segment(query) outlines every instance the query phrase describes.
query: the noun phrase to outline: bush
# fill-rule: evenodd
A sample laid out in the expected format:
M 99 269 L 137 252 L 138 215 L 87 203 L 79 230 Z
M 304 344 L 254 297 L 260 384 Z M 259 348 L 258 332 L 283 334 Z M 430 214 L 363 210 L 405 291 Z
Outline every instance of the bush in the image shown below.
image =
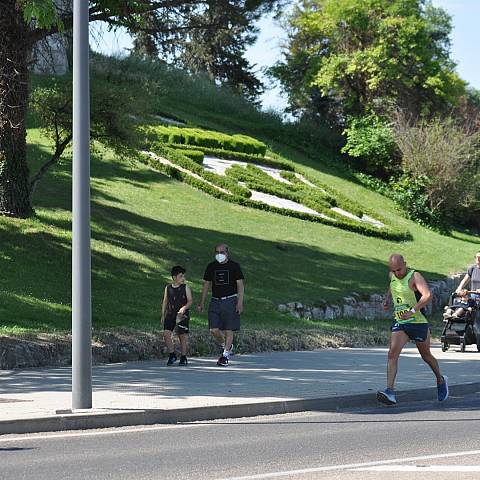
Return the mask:
M 470 130 L 449 118 L 444 119 L 436 118 L 429 121 L 423 120 L 413 123 L 399 113 L 395 123 L 395 137 L 402 155 L 402 169 L 405 174 L 397 186 L 397 192 L 401 192 L 399 200 L 411 217 L 419 220 L 423 218 L 422 223 L 434 226 L 455 222 L 458 217 L 475 204 L 477 194 L 474 179 L 478 171 L 480 132 L 475 129 Z M 421 196 L 418 200 L 410 199 L 414 193 Z
M 229 135 L 214 131 L 183 127 L 158 125 L 153 127 L 146 127 L 150 139 L 156 135 L 155 140 L 171 144 L 183 144 L 214 149 L 226 150 L 253 155 L 264 156 L 266 152 L 266 145 L 262 142 L 250 137 L 243 135 Z
M 398 179 L 391 182 L 393 197 L 397 204 L 400 205 L 410 219 L 426 226 L 443 229 L 443 223 L 439 213 L 432 210 L 429 205 L 429 200 L 425 185 L 428 180 L 423 176 L 413 178 L 405 174 Z
M 396 241 L 407 240 L 411 238 L 408 232 L 401 231 L 396 228 L 388 227 L 379 229 L 367 224 L 362 224 L 343 218 L 337 220 L 302 212 L 276 207 L 244 197 L 234 194 L 230 195 L 223 192 L 203 181 L 188 175 L 174 167 L 162 164 L 145 154 L 143 161 L 152 167 L 167 175 L 182 181 L 211 195 L 222 200 L 248 207 L 255 208 L 301 219 L 324 224 L 365 235 L 372 236 Z
M 260 156 L 237 152 L 198 146 L 182 145 L 169 144 L 168 147 L 179 149 L 191 149 L 203 151 L 205 154 L 224 159 L 228 159 L 242 161 L 248 163 L 257 164 L 285 170 L 294 171 L 296 166 L 283 159 L 278 159 L 278 155 L 274 158 L 266 157 L 260 157 Z
M 189 158 L 199 165 L 203 164 L 204 157 L 204 153 L 202 151 L 190 149 L 178 149 L 177 152 Z
M 347 142 L 341 151 L 355 158 L 361 159 L 364 164 L 363 166 L 368 173 L 383 175 L 392 171 L 395 164 L 396 149 L 396 145 L 391 126 L 374 114 L 372 114 L 362 117 L 354 118 L 349 118 L 348 126 L 343 132 L 346 137 Z
M 226 177 L 207 171 L 198 164 L 177 150 L 166 147 L 161 144 L 157 143 L 151 145 L 152 152 L 167 159 L 173 163 L 190 171 L 202 177 L 209 182 L 238 196 L 247 198 L 251 196 L 251 192 L 246 188 Z

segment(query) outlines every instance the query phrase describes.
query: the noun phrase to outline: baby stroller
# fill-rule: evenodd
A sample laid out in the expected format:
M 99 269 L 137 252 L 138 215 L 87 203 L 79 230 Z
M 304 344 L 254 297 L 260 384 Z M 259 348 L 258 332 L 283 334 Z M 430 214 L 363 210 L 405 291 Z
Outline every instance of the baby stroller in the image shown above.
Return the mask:
M 451 294 L 448 305 L 444 309 L 444 326 L 441 337 L 442 347 L 442 351 L 447 351 L 451 345 L 460 345 L 461 351 L 465 352 L 465 346 L 475 344 L 480 352 L 480 315 L 476 315 L 480 307 L 480 298 L 470 299 L 468 307 L 462 316 L 457 316 L 451 313 L 455 308 L 457 296 L 455 292 Z M 466 292 L 469 294 L 478 292 Z

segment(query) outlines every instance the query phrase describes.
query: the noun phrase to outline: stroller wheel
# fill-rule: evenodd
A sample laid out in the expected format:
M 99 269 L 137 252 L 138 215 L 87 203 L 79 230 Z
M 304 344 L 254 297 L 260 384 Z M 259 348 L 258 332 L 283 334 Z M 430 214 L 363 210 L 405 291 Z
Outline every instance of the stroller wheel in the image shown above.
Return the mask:
M 445 342 L 442 345 L 442 352 L 444 352 L 448 350 L 449 348 L 449 344 Z M 480 350 L 480 345 L 479 347 L 479 352 Z

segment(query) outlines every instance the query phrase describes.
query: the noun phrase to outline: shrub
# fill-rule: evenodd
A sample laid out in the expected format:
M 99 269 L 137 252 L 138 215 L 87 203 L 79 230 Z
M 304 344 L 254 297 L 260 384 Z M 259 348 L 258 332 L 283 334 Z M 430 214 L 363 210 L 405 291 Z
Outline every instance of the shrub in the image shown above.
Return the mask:
M 442 223 L 452 222 L 475 203 L 476 189 L 474 178 L 478 171 L 480 132 L 475 128 L 470 128 L 459 124 L 451 118 L 442 119 L 436 118 L 429 121 L 423 120 L 416 122 L 409 121 L 400 112 L 395 119 L 395 137 L 402 155 L 402 168 L 406 176 L 402 177 L 403 184 L 409 180 L 415 185 L 407 189 L 420 189 L 421 193 L 426 200 L 425 211 L 432 214 L 426 214 L 423 223 L 430 221 L 432 226 Z M 402 204 L 412 218 L 419 216 L 417 204 L 402 199 Z
M 202 151 L 190 149 L 178 149 L 177 152 L 189 158 L 199 165 L 203 164 L 204 157 L 204 153 Z
M 221 149 L 254 155 L 264 156 L 266 152 L 266 144 L 246 135 L 229 135 L 209 130 L 172 126 L 167 126 L 159 125 L 154 127 L 149 127 L 150 135 L 156 133 L 158 137 L 154 140 L 172 144 L 184 144 L 215 149 Z
M 443 229 L 444 227 L 441 216 L 438 211 L 435 211 L 430 208 L 429 200 L 425 185 L 428 180 L 423 176 L 414 178 L 405 173 L 399 178 L 391 182 L 393 197 L 396 202 L 405 212 L 408 218 L 425 226 L 429 226 L 434 228 Z
M 368 173 L 377 174 L 383 174 L 391 172 L 395 162 L 396 145 L 391 126 L 374 114 L 371 114 L 366 116 L 349 118 L 348 126 L 343 132 L 346 137 L 346 145 L 341 149 L 342 153 L 346 153 L 352 157 L 361 159 L 364 163 L 363 166 Z
M 173 163 L 199 175 L 209 182 L 230 192 L 241 197 L 247 198 L 251 196 L 251 192 L 246 188 L 226 177 L 207 171 L 198 164 L 183 154 L 178 150 L 172 149 L 158 143 L 151 145 L 151 150 L 156 154 L 169 160 Z
M 172 148 L 183 149 L 191 149 L 203 151 L 205 154 L 219 158 L 235 160 L 272 167 L 285 170 L 294 171 L 295 167 L 294 165 L 285 160 L 280 160 L 276 158 L 264 157 L 238 152 L 198 146 L 169 144 L 168 146 Z

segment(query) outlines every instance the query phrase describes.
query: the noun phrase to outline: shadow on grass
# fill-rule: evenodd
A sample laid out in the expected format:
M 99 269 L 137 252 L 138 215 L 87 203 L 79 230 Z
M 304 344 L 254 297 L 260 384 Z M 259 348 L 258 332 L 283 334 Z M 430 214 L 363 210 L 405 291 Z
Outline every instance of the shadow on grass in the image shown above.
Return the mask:
M 95 328 L 122 326 L 138 329 L 150 329 L 159 327 L 159 308 L 164 286 L 169 280 L 169 270 L 173 264 L 184 265 L 194 294 L 194 302 L 198 301 L 205 266 L 213 259 L 213 246 L 222 241 L 230 245 L 234 259 L 240 262 L 247 280 L 246 304 L 243 325 L 248 328 L 306 326 L 309 321 L 298 321 L 277 312 L 278 303 L 295 300 L 312 302 L 337 298 L 345 292 L 372 292 L 387 273 L 386 264 L 373 260 L 328 252 L 319 247 L 310 247 L 300 243 L 268 241 L 252 237 L 246 232 L 225 233 L 218 229 L 187 226 L 164 222 L 155 218 L 129 210 L 127 205 L 105 191 L 106 182 L 133 182 L 135 187 L 148 188 L 150 184 L 171 183 L 171 179 L 145 170 L 135 171 L 120 162 L 92 161 L 92 273 L 93 321 Z M 45 330 L 68 330 L 70 326 L 71 271 L 70 219 L 71 191 L 70 164 L 62 163 L 40 184 L 36 201 L 38 214 L 27 222 L 5 220 L 0 224 L 1 264 L 0 290 L 2 326 Z M 434 272 L 422 272 L 429 276 L 435 276 Z

